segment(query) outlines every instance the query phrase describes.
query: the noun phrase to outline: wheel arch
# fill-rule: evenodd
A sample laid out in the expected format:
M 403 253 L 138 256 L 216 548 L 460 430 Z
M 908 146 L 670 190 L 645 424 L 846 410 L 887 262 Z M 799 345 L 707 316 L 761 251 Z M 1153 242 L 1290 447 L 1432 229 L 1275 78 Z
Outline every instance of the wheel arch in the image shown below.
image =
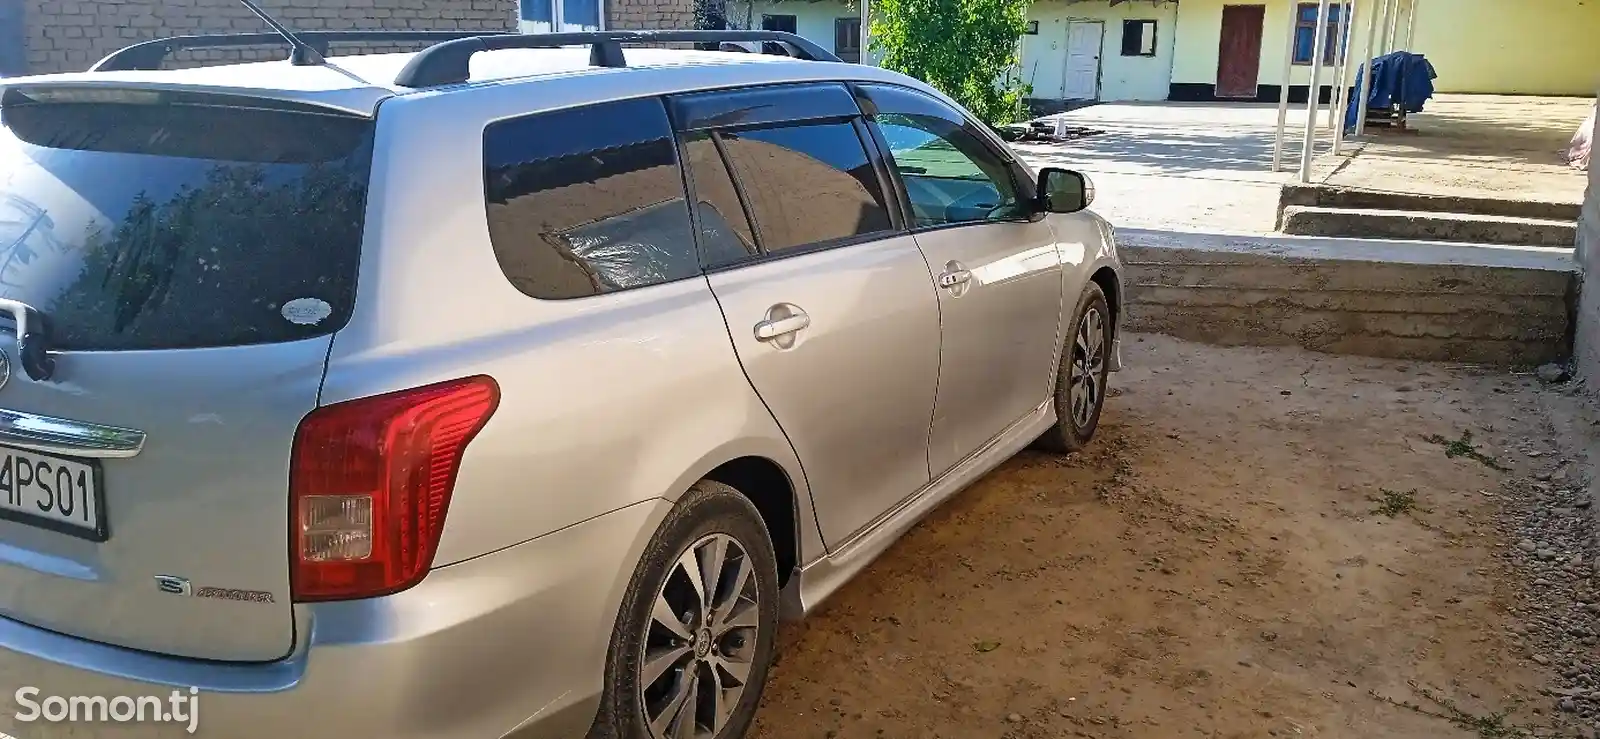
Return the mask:
M 772 540 L 779 578 L 779 588 L 786 586 L 801 562 L 800 508 L 797 490 L 787 471 L 775 461 L 761 456 L 742 456 L 723 463 L 704 475 L 703 479 L 708 479 L 730 486 L 749 499 L 759 512 Z

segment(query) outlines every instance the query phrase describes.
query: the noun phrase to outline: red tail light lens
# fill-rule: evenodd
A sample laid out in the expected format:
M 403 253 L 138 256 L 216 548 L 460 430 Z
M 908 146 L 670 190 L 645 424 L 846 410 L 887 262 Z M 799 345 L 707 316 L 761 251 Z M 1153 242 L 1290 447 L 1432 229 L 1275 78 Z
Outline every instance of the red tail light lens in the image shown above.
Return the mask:
M 291 462 L 291 591 L 295 601 L 341 600 L 379 596 L 401 591 L 420 582 L 431 566 L 464 450 L 493 414 L 499 399 L 499 388 L 491 377 L 478 376 L 321 407 L 307 416 L 296 431 Z

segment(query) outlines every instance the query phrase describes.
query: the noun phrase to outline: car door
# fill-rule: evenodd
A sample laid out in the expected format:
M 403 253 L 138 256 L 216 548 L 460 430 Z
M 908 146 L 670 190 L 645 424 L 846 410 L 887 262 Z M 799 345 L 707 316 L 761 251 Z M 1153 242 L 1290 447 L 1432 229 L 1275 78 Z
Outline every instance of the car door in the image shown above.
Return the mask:
M 887 513 L 929 482 L 927 446 L 938 375 L 939 314 L 930 271 L 887 192 L 886 175 L 848 88 L 841 84 L 802 84 L 681 96 L 672 100 L 710 284 L 722 308 L 734 347 L 748 378 L 793 444 L 810 488 L 824 542 L 834 548 Z
M 1061 311 L 1061 260 L 1052 228 L 1033 211 L 1021 168 L 962 112 L 930 95 L 897 86 L 869 84 L 858 86 L 872 132 L 887 151 L 893 182 L 904 193 L 912 234 L 935 275 L 942 322 L 940 374 L 930 441 L 930 468 L 934 477 L 951 469 L 1050 398 Z

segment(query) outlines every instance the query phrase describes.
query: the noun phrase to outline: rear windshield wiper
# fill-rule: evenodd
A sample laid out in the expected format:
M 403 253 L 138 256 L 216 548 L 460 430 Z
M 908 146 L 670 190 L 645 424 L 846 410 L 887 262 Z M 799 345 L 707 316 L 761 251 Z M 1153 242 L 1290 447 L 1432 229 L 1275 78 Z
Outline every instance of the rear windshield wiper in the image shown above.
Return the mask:
M 49 355 L 50 333 L 50 324 L 44 313 L 23 302 L 0 298 L 0 312 L 8 313 L 15 322 L 18 350 L 22 367 L 33 381 L 44 381 L 50 379 L 55 369 L 55 359 Z

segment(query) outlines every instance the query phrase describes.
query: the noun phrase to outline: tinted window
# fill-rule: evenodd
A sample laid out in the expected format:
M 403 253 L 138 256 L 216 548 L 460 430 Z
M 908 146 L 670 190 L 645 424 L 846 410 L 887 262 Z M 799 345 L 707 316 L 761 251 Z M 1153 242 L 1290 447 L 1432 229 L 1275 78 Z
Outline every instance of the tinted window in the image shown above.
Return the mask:
M 834 122 L 717 133 L 751 210 L 762 249 L 768 253 L 891 230 L 892 226 L 879 181 L 855 128 L 847 122 Z
M 699 265 L 670 127 L 662 102 L 655 99 L 638 99 L 536 115 L 491 124 L 485 132 L 486 195 L 489 229 L 496 257 L 510 282 L 527 295 L 545 299 L 574 298 L 671 281 L 699 274 Z
M 707 267 L 725 266 L 756 254 L 756 244 L 750 224 L 716 142 L 708 132 L 689 135 L 685 144 L 685 158 L 692 178 L 701 234 L 701 246 Z
M 1011 166 L 983 138 L 975 126 L 957 111 L 929 97 L 914 92 L 876 87 L 868 89 L 874 111 L 869 119 L 886 141 L 894 167 L 906 187 L 915 226 L 924 227 L 1026 217 L 1029 210 L 1020 196 Z
M 343 325 L 353 304 L 371 156 L 371 121 L 338 116 L 183 104 L 45 103 L 12 92 L 6 99 L 0 149 L 0 296 L 28 303 L 50 316 L 56 348 L 84 350 L 164 349 L 280 342 L 324 334 Z

